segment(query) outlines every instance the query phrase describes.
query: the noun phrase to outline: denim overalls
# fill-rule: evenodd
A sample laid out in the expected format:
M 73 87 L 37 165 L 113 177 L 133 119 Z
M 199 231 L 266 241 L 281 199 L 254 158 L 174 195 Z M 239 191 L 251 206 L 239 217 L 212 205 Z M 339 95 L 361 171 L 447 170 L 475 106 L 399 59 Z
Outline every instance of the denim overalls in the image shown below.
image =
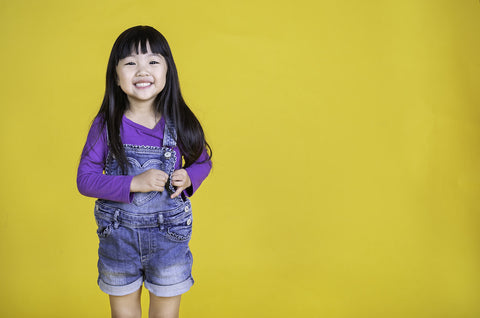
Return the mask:
M 150 169 L 158 169 L 167 173 L 170 177 L 163 192 L 134 193 L 132 203 L 125 203 L 98 199 L 95 206 L 95 217 L 98 227 L 97 233 L 99 237 L 98 283 L 102 291 L 115 296 L 127 295 L 137 290 L 145 281 L 145 287 L 157 296 L 166 297 L 179 295 L 187 291 L 194 284 L 191 276 L 192 256 L 188 245 L 192 229 L 192 215 L 190 200 L 181 196 L 171 199 L 170 196 L 175 190 L 171 183 L 171 176 L 174 170 L 177 157 L 174 147 L 176 147 L 176 135 L 172 125 L 165 125 L 162 147 L 130 145 L 123 145 L 128 162 L 128 175 L 137 175 Z M 121 171 L 117 161 L 109 151 L 106 162 L 105 175 L 120 175 Z

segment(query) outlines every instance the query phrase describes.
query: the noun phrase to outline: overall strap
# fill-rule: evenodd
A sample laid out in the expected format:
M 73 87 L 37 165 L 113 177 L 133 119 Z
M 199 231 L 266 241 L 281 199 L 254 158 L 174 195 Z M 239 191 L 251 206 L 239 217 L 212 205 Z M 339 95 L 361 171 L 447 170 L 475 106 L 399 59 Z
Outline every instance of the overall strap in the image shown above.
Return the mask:
M 175 128 L 172 122 L 165 122 L 165 125 L 163 139 L 163 146 L 169 147 L 173 147 L 172 148 L 176 146 L 176 141 L 177 137 Z

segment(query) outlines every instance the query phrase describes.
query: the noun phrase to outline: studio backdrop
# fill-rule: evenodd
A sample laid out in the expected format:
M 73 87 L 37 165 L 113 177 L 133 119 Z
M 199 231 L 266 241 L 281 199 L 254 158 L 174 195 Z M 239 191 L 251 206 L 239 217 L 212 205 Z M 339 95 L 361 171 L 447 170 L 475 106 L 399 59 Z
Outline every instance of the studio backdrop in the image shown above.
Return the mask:
M 181 317 L 204 317 L 453 318 L 480 318 L 480 36 L 480 3 L 476 0 L 355 0 L 139 1 L 97 1 L 21 0 L 0 2 L 0 151 L 0 317 L 108 317 L 108 298 L 96 286 L 98 241 L 93 213 L 94 199 L 81 196 L 76 189 L 76 170 L 89 127 L 103 98 L 107 58 L 116 36 L 133 25 L 150 25 L 161 31 L 170 43 L 178 69 L 183 96 L 201 122 L 213 151 L 213 170 L 192 199 L 194 219 L 191 247 L 194 258 L 193 273 L 196 283 L 182 298 Z

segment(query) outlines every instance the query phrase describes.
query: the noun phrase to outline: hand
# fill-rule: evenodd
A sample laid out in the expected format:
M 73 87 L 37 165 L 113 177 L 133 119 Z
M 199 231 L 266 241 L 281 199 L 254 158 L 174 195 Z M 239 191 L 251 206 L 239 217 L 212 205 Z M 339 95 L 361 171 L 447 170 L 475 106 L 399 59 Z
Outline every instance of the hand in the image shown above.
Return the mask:
M 163 192 L 165 189 L 165 184 L 168 179 L 168 174 L 161 170 L 155 169 L 151 169 L 133 177 L 130 187 L 130 192 L 147 192 L 156 191 Z
M 172 199 L 180 195 L 183 190 L 191 186 L 191 181 L 186 170 L 184 169 L 180 169 L 173 171 L 171 179 L 172 185 L 176 187 L 176 191 L 171 196 Z

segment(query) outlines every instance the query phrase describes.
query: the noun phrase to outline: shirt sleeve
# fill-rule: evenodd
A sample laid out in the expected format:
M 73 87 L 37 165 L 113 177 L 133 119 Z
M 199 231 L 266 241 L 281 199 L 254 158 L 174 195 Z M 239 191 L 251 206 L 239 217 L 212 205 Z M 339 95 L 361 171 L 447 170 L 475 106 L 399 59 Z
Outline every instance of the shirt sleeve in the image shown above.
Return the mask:
M 84 147 L 82 153 L 77 174 L 77 186 L 80 193 L 85 196 L 114 201 L 128 203 L 132 201 L 133 196 L 130 192 L 130 186 L 133 176 L 116 176 L 103 174 L 108 151 L 106 133 L 101 124 L 101 120 L 98 116 L 92 124 Z
M 189 188 L 185 189 L 183 192 L 187 197 L 191 197 L 196 191 L 209 174 L 212 167 L 212 163 L 209 157 L 206 149 L 205 148 L 202 154 L 190 167 L 184 168 L 187 172 L 192 184 Z

